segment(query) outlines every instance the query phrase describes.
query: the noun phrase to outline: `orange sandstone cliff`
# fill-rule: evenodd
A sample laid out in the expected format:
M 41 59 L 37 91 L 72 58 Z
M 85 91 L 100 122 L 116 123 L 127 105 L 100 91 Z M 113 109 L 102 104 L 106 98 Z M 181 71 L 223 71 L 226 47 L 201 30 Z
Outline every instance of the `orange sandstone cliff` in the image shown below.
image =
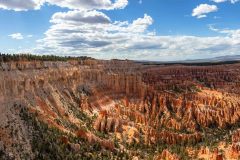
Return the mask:
M 121 157 L 125 159 L 209 159 L 217 160 L 228 159 L 240 159 L 240 134 L 239 130 L 240 124 L 240 64 L 205 66 L 190 66 L 176 65 L 170 66 L 166 65 L 160 66 L 138 64 L 131 61 L 125 61 L 113 60 L 109 61 L 93 60 L 81 60 L 76 61 L 55 62 L 47 61 L 22 61 L 1 63 L 0 68 L 0 155 L 3 159 L 68 159 L 77 159 L 81 158 L 96 159 L 103 156 L 107 159 L 117 159 Z

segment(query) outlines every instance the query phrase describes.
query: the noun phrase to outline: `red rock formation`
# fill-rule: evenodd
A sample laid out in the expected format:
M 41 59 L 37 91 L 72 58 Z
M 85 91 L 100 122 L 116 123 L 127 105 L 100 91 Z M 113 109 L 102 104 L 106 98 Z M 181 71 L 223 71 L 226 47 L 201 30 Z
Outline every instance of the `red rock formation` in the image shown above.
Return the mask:
M 93 125 L 95 130 L 97 130 L 103 132 L 120 132 L 122 129 L 122 125 L 121 127 L 122 123 L 121 120 L 116 117 L 114 117 L 110 115 L 108 115 L 107 111 L 101 111 L 99 114 L 99 115 L 95 121 Z
M 173 154 L 167 150 L 164 150 L 161 154 L 161 155 L 155 157 L 154 160 L 180 160 L 180 158 L 175 154 Z
M 240 122 L 240 99 L 239 101 L 240 88 L 239 64 L 228 65 L 210 66 L 145 66 L 128 61 L 120 61 L 114 60 L 110 61 L 84 60 L 83 61 L 55 62 L 44 62 L 40 61 L 28 62 L 15 62 L 1 63 L 0 68 L 0 100 L 1 104 L 6 104 L 11 101 L 20 100 L 33 111 L 39 113 L 38 118 L 67 133 L 72 133 L 81 138 L 85 139 L 90 143 L 98 142 L 106 148 L 113 150 L 114 146 L 112 142 L 108 140 L 103 140 L 88 131 L 83 131 L 77 126 L 88 125 L 82 119 L 76 116 L 74 112 L 79 111 L 84 112 L 90 116 L 97 113 L 97 118 L 93 123 L 94 129 L 104 133 L 115 133 L 125 134 L 127 129 L 134 129 L 134 136 L 143 137 L 145 144 L 151 145 L 160 142 L 171 144 L 195 144 L 202 141 L 202 128 L 219 128 L 226 129 Z M 238 142 L 240 137 L 238 131 L 232 135 L 232 152 L 238 154 L 239 150 Z M 62 122 L 73 124 L 79 129 L 72 129 Z M 221 159 L 221 155 L 215 154 L 217 159 Z M 63 143 L 68 143 L 64 139 Z

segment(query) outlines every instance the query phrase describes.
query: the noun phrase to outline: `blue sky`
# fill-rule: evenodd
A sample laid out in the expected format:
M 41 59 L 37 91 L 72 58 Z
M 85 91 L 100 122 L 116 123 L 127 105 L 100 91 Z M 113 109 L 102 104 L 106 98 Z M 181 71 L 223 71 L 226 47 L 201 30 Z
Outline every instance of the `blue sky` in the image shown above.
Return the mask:
M 81 56 L 85 55 L 97 58 L 106 59 L 116 58 L 123 59 L 154 60 L 177 60 L 207 58 L 225 55 L 238 55 L 240 51 L 240 1 L 236 0 L 134 0 L 118 0 L 114 1 L 106 0 L 73 0 L 69 1 L 53 0 L 0 0 L 0 52 L 7 53 L 21 53 L 30 52 L 36 54 L 47 54 L 64 55 Z

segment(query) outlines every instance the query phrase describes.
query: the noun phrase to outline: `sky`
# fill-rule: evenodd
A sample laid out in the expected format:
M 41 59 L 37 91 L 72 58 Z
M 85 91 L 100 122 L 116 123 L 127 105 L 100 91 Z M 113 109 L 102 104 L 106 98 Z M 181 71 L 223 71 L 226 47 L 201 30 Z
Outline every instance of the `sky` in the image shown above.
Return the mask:
M 240 55 L 240 0 L 0 0 L 0 52 L 16 54 L 20 53 L 45 54 L 49 54 L 63 56 L 88 56 L 100 59 L 122 59 L 143 60 L 166 61 L 194 59 L 202 59 L 230 55 Z

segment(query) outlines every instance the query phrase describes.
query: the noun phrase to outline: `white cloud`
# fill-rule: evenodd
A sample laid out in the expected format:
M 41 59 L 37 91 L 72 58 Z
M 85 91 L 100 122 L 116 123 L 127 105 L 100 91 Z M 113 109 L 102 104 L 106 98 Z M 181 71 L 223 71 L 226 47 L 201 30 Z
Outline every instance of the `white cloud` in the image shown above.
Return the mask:
M 220 3 L 228 1 L 229 0 L 211 0 L 216 3 Z
M 233 30 L 227 29 L 219 29 L 217 28 L 213 25 L 209 25 L 209 29 L 215 32 L 221 33 L 222 34 L 226 34 L 231 37 L 235 39 L 237 39 L 235 38 L 240 38 L 240 34 L 240 29 Z M 240 39 L 239 39 L 239 43 L 240 41 Z
M 7 35 L 13 39 L 20 40 L 24 39 L 22 34 L 20 33 L 15 33 L 13 34 Z
M 110 0 L 72 0 L 68 1 L 64 0 L 46 0 L 49 4 L 56 5 L 65 8 L 81 10 L 85 10 L 102 9 L 108 10 L 115 9 L 120 9 L 125 8 L 128 3 L 128 0 L 116 0 L 114 3 Z
M 143 18 L 139 18 L 130 23 L 126 21 L 124 22 L 111 22 L 110 19 L 103 14 L 99 14 L 99 12 L 94 11 L 73 11 L 75 12 L 69 11 L 71 12 L 60 12 L 53 15 L 51 21 L 53 24 L 47 32 L 45 33 L 46 37 L 39 41 L 38 51 L 43 50 L 57 51 L 58 50 L 66 51 L 70 53 L 80 51 L 85 54 L 92 53 L 96 54 L 97 52 L 106 51 L 112 51 L 125 50 L 129 47 L 133 47 L 134 46 L 129 46 L 128 41 L 136 40 L 140 39 L 144 39 L 145 33 L 148 34 L 147 30 L 148 26 L 153 23 L 153 19 L 149 16 L 146 13 Z M 81 19 L 81 21 L 76 21 L 70 20 L 65 18 L 70 16 L 70 19 L 73 17 L 77 17 Z M 101 22 L 104 16 L 108 23 L 93 23 L 92 20 L 93 19 L 97 22 Z M 84 24 L 82 21 L 82 17 L 76 15 L 84 15 Z M 81 25 L 78 23 L 82 23 Z M 62 16 L 55 16 L 60 15 Z
M 124 9 L 128 4 L 128 0 L 118 0 L 112 5 L 113 6 L 105 9 Z
M 183 59 L 201 57 L 211 57 L 229 54 L 240 54 L 240 30 L 222 30 L 214 28 L 214 26 L 210 26 L 210 29 L 220 34 L 219 36 L 211 37 L 203 37 L 182 35 L 180 36 L 158 36 L 155 31 L 151 31 L 147 28 L 153 23 L 152 17 L 146 14 L 142 17 L 132 21 L 133 22 L 123 21 L 112 21 L 107 15 L 99 10 L 123 9 L 128 4 L 128 0 L 119 0 L 115 1 L 107 0 L 38 0 L 0 0 L 0 8 L 18 11 L 40 8 L 43 2 L 48 4 L 55 5 L 65 8 L 71 9 L 71 11 L 54 13 L 50 21 L 52 25 L 45 33 L 45 38 L 38 40 L 37 45 L 33 52 L 38 53 L 62 55 L 86 55 L 98 58 L 104 58 L 109 59 L 114 58 L 131 59 L 168 60 Z M 206 17 L 208 13 L 219 10 L 216 5 L 201 4 L 193 10 L 192 16 L 200 18 Z M 23 35 L 19 33 L 8 35 L 14 39 L 24 39 Z M 31 37 L 31 35 L 26 35 L 26 37 Z M 214 0 L 219 2 L 222 0 Z
M 234 4 L 235 3 L 239 1 L 240 0 L 211 0 L 216 3 L 221 3 L 229 1 Z
M 153 21 L 152 17 L 151 17 L 146 14 L 145 13 L 143 18 L 138 18 L 136 21 L 135 19 L 131 25 L 129 25 L 130 30 L 133 32 L 140 32 L 140 33 L 145 31 L 148 27 L 148 26 L 152 25 Z
M 51 19 L 52 25 L 46 33 L 45 32 L 46 37 L 38 41 L 37 48 L 33 51 L 40 54 L 43 53 L 66 55 L 85 55 L 97 58 L 102 58 L 109 59 L 114 58 L 131 59 L 170 60 L 191 58 L 202 57 L 211 57 L 229 54 L 240 54 L 240 38 L 237 36 L 239 31 L 234 30 L 222 31 L 218 33 L 222 36 L 209 37 L 187 36 L 184 35 L 180 36 L 159 36 L 153 31 L 148 30 L 149 26 L 154 22 L 150 15 L 145 14 L 142 18 L 139 18 L 131 22 L 125 21 L 121 22 L 117 21 L 113 22 L 109 19 L 108 23 L 92 23 L 91 19 L 95 19 L 96 22 L 103 22 L 100 20 L 107 15 L 94 11 L 70 11 L 68 12 L 60 12 L 55 14 Z M 78 17 L 80 20 L 75 22 L 73 17 Z
M 218 29 L 213 27 L 212 30 L 219 33 L 224 34 L 225 34 L 229 37 L 232 38 L 232 42 L 233 44 L 237 44 L 240 45 L 240 29 L 233 30 L 227 29 Z
M 213 12 L 216 12 L 218 9 L 216 5 L 200 4 L 200 5 L 193 9 L 192 16 L 199 18 L 203 18 L 208 16 L 206 14 Z
M 0 9 L 12 10 L 17 11 L 25 11 L 35 9 L 40 9 L 40 7 L 43 3 L 45 1 L 41 0 L 23 0 L 25 1 L 21 0 L 0 0 Z
M 61 22 L 68 23 L 87 23 L 92 23 L 90 24 L 99 23 L 110 23 L 110 18 L 103 13 L 102 12 L 94 11 L 84 11 L 73 10 L 75 11 L 62 12 L 58 12 L 53 15 L 50 21 L 50 22 L 55 23 L 63 23 Z
M 107 10 L 116 9 L 122 9 L 126 7 L 128 3 L 128 0 L 116 0 L 114 3 L 110 0 L 73 0 L 69 1 L 57 0 L 46 0 L 49 4 L 56 5 L 65 8 L 80 10 L 86 10 L 103 9 Z
M 229 37 L 227 38 L 232 41 L 230 41 L 232 47 L 235 48 L 240 48 L 240 29 L 233 30 L 227 29 L 220 29 L 216 28 L 212 25 L 209 25 L 209 29 L 215 32 L 217 32 L 221 34 L 225 34 L 225 37 Z M 237 54 L 238 53 L 240 51 L 236 51 Z
M 1 0 L 0 3 L 0 8 L 8 10 L 20 11 L 24 11 L 36 9 L 40 9 L 43 4 L 46 3 L 53 5 L 59 6 L 63 8 L 66 8 L 80 10 L 88 10 L 101 9 L 108 10 L 117 9 L 121 9 L 125 8 L 128 4 L 128 0 L 117 0 L 114 2 L 113 2 L 110 0 L 23 0 Z

